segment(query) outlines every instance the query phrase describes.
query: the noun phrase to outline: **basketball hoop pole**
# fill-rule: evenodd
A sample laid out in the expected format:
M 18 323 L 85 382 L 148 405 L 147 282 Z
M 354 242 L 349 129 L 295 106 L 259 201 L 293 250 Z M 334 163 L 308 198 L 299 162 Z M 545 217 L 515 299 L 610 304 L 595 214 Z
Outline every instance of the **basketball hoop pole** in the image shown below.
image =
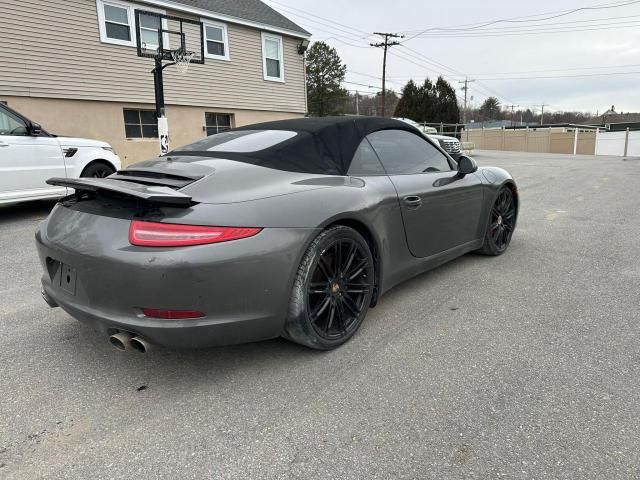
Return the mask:
M 155 59 L 155 68 L 153 69 L 154 79 L 155 96 L 156 108 L 156 114 L 158 118 L 163 117 L 165 113 L 164 89 L 163 82 L 163 67 L 161 59 Z
M 163 78 L 163 69 L 171 64 L 162 65 L 162 58 L 155 58 L 155 68 L 153 69 L 156 107 L 156 115 L 158 123 L 158 135 L 160 146 L 160 154 L 165 156 L 169 151 L 169 136 L 168 121 L 165 115 L 165 104 Z

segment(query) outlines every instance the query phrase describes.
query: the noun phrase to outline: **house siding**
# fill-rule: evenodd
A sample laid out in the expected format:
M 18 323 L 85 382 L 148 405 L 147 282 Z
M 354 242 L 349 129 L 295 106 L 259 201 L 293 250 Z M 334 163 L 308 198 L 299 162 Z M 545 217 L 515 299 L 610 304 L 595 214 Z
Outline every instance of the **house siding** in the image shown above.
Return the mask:
M 153 67 L 153 60 L 137 57 L 135 48 L 104 43 L 100 39 L 96 0 L 0 0 L 0 95 L 115 102 L 154 103 L 153 75 L 149 72 Z M 300 114 L 305 113 L 305 86 L 303 56 L 297 53 L 298 39 L 283 35 L 283 52 L 286 83 L 265 81 L 263 77 L 261 30 L 227 22 L 231 61 L 206 59 L 206 65 L 192 65 L 188 74 L 182 76 L 170 67 L 165 70 L 165 98 L 166 104 Z M 179 12 L 167 11 L 169 15 L 189 16 Z
M 141 109 L 152 110 L 155 106 L 151 103 L 134 103 L 59 99 L 4 95 L 0 94 L 0 101 L 6 101 L 9 106 L 42 125 L 45 130 L 56 135 L 89 138 L 108 142 L 120 156 L 124 167 L 143 160 L 156 157 L 159 153 L 159 143 L 157 138 L 131 139 L 126 137 L 123 116 L 123 109 Z M 171 148 L 177 148 L 206 137 L 205 116 L 208 112 L 226 113 L 232 115 L 232 126 L 238 127 L 263 122 L 303 116 L 301 114 L 260 110 L 245 110 L 220 107 L 167 105 L 166 113 L 170 129 Z

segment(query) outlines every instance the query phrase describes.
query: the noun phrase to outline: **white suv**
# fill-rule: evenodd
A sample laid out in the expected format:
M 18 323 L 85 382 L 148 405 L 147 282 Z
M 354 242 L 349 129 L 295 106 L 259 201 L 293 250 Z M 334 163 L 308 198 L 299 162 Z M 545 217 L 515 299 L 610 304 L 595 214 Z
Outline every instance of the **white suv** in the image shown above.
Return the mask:
M 421 125 L 411 119 L 405 118 L 394 118 L 409 124 L 415 127 L 432 140 L 438 142 L 442 149 L 444 149 L 456 162 L 462 154 L 460 141 L 454 137 L 441 135 L 437 135 L 437 131 L 435 128 Z
M 45 181 L 52 177 L 76 178 L 81 177 L 106 177 L 121 168 L 121 161 L 108 143 L 80 138 L 57 137 L 46 132 L 38 125 L 5 105 L 0 104 L 0 204 L 7 203 L 64 196 L 68 193 L 66 188 L 48 185 Z

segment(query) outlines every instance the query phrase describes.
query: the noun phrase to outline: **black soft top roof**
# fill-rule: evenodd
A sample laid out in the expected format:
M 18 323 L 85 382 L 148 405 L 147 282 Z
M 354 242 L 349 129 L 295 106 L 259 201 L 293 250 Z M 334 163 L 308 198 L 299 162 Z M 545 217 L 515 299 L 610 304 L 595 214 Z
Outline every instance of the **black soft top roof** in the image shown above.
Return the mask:
M 230 131 L 261 131 L 276 130 L 297 132 L 294 137 L 268 148 L 253 152 L 227 152 L 219 148 L 214 151 L 202 150 L 206 145 L 206 139 L 168 154 L 172 156 L 204 156 L 231 159 L 280 170 L 317 174 L 338 175 L 346 175 L 357 148 L 365 137 L 373 132 L 388 129 L 404 130 L 421 135 L 417 129 L 403 121 L 379 117 L 342 117 L 331 117 L 303 118 L 259 123 L 234 129 Z

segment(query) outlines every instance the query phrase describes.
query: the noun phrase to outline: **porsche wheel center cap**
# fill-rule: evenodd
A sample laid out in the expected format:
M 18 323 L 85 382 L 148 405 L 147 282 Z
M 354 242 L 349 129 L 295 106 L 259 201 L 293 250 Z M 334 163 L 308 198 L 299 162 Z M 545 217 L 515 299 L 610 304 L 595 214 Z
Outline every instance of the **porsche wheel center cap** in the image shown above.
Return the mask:
M 336 294 L 340 291 L 340 287 L 338 283 L 334 283 L 331 285 L 331 289 L 332 293 Z
M 497 221 L 498 225 L 501 225 L 503 222 L 503 217 L 501 216 L 499 216 Z

